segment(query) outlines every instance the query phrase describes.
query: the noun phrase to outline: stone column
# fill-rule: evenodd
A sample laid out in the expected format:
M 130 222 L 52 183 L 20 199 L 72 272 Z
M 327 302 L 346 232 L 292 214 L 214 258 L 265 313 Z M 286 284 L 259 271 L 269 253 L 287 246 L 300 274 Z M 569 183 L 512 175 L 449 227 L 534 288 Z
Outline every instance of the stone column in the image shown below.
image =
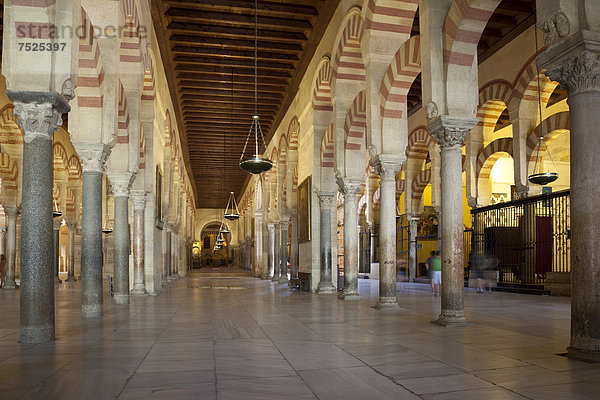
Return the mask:
M 272 278 L 274 273 L 273 271 L 274 261 L 273 257 L 274 239 L 274 225 L 270 223 L 266 225 L 268 233 L 267 236 L 267 244 L 266 248 L 267 256 L 267 264 L 265 267 L 265 271 L 261 279 L 267 280 Z
M 57 283 L 62 283 L 62 281 L 59 277 L 59 261 L 60 251 L 59 244 L 60 232 L 61 220 L 58 218 L 54 218 L 53 223 L 53 253 L 54 275 L 55 273 L 54 282 Z
M 470 129 L 477 124 L 477 119 L 469 119 L 444 115 L 429 120 L 429 127 L 441 150 L 441 191 L 442 219 L 441 224 L 442 244 L 441 259 L 442 263 L 441 308 L 441 314 L 435 323 L 446 326 L 453 325 L 463 325 L 467 323 L 464 313 L 464 300 L 463 215 L 462 166 L 462 159 L 461 146 Z
M 165 220 L 161 234 L 161 253 L 162 261 L 161 259 L 162 267 L 162 286 L 166 286 L 168 282 L 167 278 L 168 274 L 167 268 L 168 264 L 167 258 L 168 260 L 167 252 L 168 248 L 167 243 L 168 239 L 167 224 L 166 220 Z
M 272 279 L 273 282 L 278 282 L 281 269 L 280 260 L 281 256 L 280 249 L 280 223 L 274 223 L 274 245 L 273 250 L 274 258 L 273 256 L 274 264 L 274 273 Z
M 134 270 L 134 284 L 130 295 L 141 296 L 148 295 L 145 288 L 144 263 L 144 214 L 146 199 L 146 193 L 142 190 L 131 191 L 131 196 L 133 204 L 133 248 Z
M 4 210 L 7 217 L 6 253 L 5 251 L 6 261 L 6 271 L 7 271 L 5 284 L 2 288 L 7 290 L 16 288 L 15 275 L 16 247 L 16 224 L 18 211 L 17 207 L 5 207 Z
M 597 292 L 600 285 L 600 238 L 598 234 L 600 223 L 600 210 L 597 199 L 597 189 L 600 184 L 600 175 L 596 172 L 600 163 L 600 136 L 597 132 L 600 122 L 600 51 L 598 45 L 600 41 L 600 33 L 590 31 L 579 31 L 551 47 L 539 56 L 540 66 L 548 69 L 547 76 L 565 86 L 568 92 L 568 102 L 570 113 L 570 148 L 571 156 L 570 177 L 571 191 L 570 195 L 571 241 L 571 334 L 568 356 L 591 362 L 600 362 L 600 297 Z M 588 13 L 592 9 L 588 3 Z
M 129 192 L 134 176 L 131 172 L 110 172 L 107 174 L 110 181 L 114 195 L 114 225 L 113 229 L 114 251 L 114 293 L 113 297 L 116 304 L 129 304 L 129 222 L 128 208 L 129 200 Z
M 288 275 L 287 263 L 288 257 L 288 248 L 287 243 L 288 237 L 288 233 L 290 217 L 288 216 L 282 218 L 281 225 L 281 238 L 280 243 L 281 253 L 280 251 L 281 265 L 279 283 L 285 284 L 289 282 Z
M 418 218 L 414 217 L 409 217 L 410 231 L 409 263 L 409 278 L 410 282 L 414 282 L 416 278 L 418 265 L 417 262 L 417 238 Z
M 86 144 L 74 143 L 82 164 L 82 196 L 81 245 L 82 249 L 81 258 L 82 304 L 82 312 L 83 318 L 102 318 L 103 306 L 103 288 L 102 269 L 103 265 L 102 240 L 102 188 L 103 168 L 109 153 L 108 146 L 101 144 Z
M 298 279 L 299 259 L 299 253 L 298 230 L 298 209 L 290 209 L 291 223 L 291 235 L 290 256 L 290 260 L 291 270 L 290 272 L 292 279 Z
M 357 197 L 364 191 L 359 180 L 344 179 L 340 185 L 344 195 L 344 288 L 340 298 L 345 299 L 356 299 L 360 298 L 358 291 L 358 232 Z
M 72 222 L 67 224 L 69 234 L 69 238 L 68 257 L 67 268 L 68 272 L 66 282 L 75 282 L 74 274 L 74 270 L 75 236 L 76 224 Z
M 6 91 L 14 106 L 14 113 L 19 119 L 19 123 L 24 132 L 23 145 L 21 247 L 20 274 L 21 278 L 20 293 L 20 342 L 26 344 L 34 344 L 53 340 L 55 331 L 54 306 L 54 281 L 52 237 L 53 169 L 52 135 L 62 121 L 61 114 L 69 111 L 69 107 L 63 97 L 55 93 Z
M 337 292 L 335 286 L 332 282 L 332 246 L 331 233 L 332 229 L 331 216 L 332 210 L 336 203 L 336 193 L 322 192 L 319 194 L 320 204 L 320 280 L 317 289 L 318 294 L 333 294 Z
M 174 280 L 179 278 L 179 237 L 177 231 L 178 233 L 179 228 L 177 228 L 177 230 L 172 233 L 172 249 L 173 254 L 172 259 L 173 257 L 172 268 L 172 276 Z
M 171 225 L 167 225 L 166 230 L 166 274 L 167 282 L 173 282 L 172 271 L 172 230 Z
M 379 247 L 380 251 L 379 260 L 379 300 L 375 308 L 382 310 L 396 309 L 399 307 L 396 296 L 396 192 L 396 184 L 395 177 L 396 173 L 400 171 L 403 160 L 401 157 L 392 155 L 380 154 L 373 163 L 375 169 L 375 173 L 380 176 L 380 213 L 379 236 Z

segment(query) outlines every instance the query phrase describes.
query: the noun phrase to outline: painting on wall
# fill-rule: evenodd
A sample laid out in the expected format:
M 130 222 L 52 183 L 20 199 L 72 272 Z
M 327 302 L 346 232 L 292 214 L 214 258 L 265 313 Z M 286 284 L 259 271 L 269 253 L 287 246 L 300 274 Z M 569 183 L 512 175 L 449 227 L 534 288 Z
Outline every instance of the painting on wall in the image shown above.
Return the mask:
M 311 203 L 311 176 L 308 176 L 298 187 L 298 239 L 299 243 L 305 242 L 310 240 Z

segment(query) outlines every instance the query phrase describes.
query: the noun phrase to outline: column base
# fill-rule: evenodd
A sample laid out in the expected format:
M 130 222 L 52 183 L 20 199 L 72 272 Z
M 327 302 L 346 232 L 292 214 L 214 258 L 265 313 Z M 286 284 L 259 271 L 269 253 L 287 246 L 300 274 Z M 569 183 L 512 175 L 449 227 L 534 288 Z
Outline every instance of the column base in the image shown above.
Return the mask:
M 328 282 L 324 282 L 322 281 L 318 283 L 317 292 L 319 294 L 335 294 L 337 290 L 333 284 L 334 283 Z
M 339 296 L 340 299 L 345 300 L 358 300 L 362 298 L 362 297 L 358 292 L 354 291 L 347 291 L 345 288 Z
M 372 308 L 379 310 L 396 310 L 400 309 L 400 307 L 397 301 L 396 297 L 380 297 L 378 303 Z
M 116 304 L 122 305 L 126 304 L 129 304 L 129 295 L 127 294 L 116 294 L 116 292 L 113 296 L 115 305 Z
M 14 290 L 18 288 L 19 287 L 15 284 L 17 283 L 8 284 L 10 283 L 5 283 L 3 287 L 0 289 L 7 290 Z
M 272 282 L 277 282 L 279 281 L 279 277 L 277 276 L 273 276 L 271 279 Z
M 57 283 L 62 283 L 62 280 L 57 276 L 55 276 L 54 282 Z
M 289 279 L 286 277 L 280 277 L 278 281 L 278 283 L 283 284 L 285 284 L 289 283 Z
M 568 354 L 566 355 L 570 358 L 590 363 L 600 363 L 600 351 L 588 350 L 577 349 L 573 347 L 567 347 Z
M 134 284 L 134 287 L 130 293 L 130 295 L 135 296 L 144 296 L 148 295 L 143 285 L 137 286 L 137 288 Z
M 102 318 L 103 315 L 102 310 L 102 306 L 100 305 L 82 305 L 82 314 L 83 318 L 87 319 L 90 318 Z
M 431 322 L 434 324 L 442 326 L 469 326 L 474 324 L 468 323 L 465 316 L 463 311 L 442 310 L 442 312 L 437 320 Z
M 67 282 L 74 282 L 77 280 L 73 277 L 75 276 L 67 276 L 66 280 L 64 281 Z
M 177 273 L 173 274 L 173 279 L 180 279 L 180 275 L 176 272 Z
M 27 344 L 35 344 L 47 342 L 54 341 L 55 335 L 54 325 L 47 324 L 49 325 L 29 326 L 21 326 L 20 331 L 20 343 Z

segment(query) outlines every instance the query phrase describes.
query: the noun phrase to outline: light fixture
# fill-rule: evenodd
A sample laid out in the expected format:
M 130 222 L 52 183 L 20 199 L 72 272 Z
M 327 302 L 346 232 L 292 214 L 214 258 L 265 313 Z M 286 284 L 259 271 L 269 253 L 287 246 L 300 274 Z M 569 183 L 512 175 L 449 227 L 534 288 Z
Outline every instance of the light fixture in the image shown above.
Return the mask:
M 252 122 L 250 128 L 244 148 L 240 158 L 239 164 L 242 169 L 253 174 L 258 174 L 269 171 L 273 167 L 273 163 L 269 158 L 259 156 L 259 145 L 258 140 L 259 132 L 266 152 L 267 147 L 260 124 L 257 107 L 257 33 L 257 0 L 255 0 L 255 30 L 254 43 L 255 47 L 254 60 L 254 70 L 255 74 L 254 79 L 254 90 L 255 112 L 252 118 Z M 254 131 L 254 154 L 250 157 L 245 156 L 247 146 L 250 138 Z
M 536 56 L 536 64 L 538 85 L 537 89 L 538 93 L 538 100 L 540 135 L 538 139 L 536 158 L 533 171 L 528 177 L 529 182 L 538 185 L 546 185 L 558 179 L 558 172 L 547 171 L 545 172 L 542 171 L 542 165 L 540 155 L 541 150 L 544 145 L 544 130 L 542 112 L 540 71 L 537 64 L 538 44 L 537 28 L 535 28 Z M 554 171 L 558 171 L 552 157 L 548 146 L 546 145 L 545 147 L 547 154 L 553 165 Z
M 63 215 L 62 211 L 59 210 L 58 205 L 55 198 L 54 200 L 53 198 L 53 218 L 57 218 L 62 216 Z
M 240 214 L 238 208 L 237 203 L 235 199 L 234 192 L 230 192 L 230 196 L 225 210 L 224 217 L 229 220 L 236 220 L 240 218 Z
M 224 221 L 222 221 L 221 224 L 219 231 L 222 234 L 227 234 L 231 232 L 228 228 L 224 223 Z
M 108 212 L 108 206 L 109 190 L 108 183 L 107 181 L 106 188 L 106 195 L 105 200 L 106 204 L 105 213 L 104 224 L 102 229 L 102 233 L 105 234 L 109 234 L 113 232 L 113 229 L 111 224 L 110 223 Z

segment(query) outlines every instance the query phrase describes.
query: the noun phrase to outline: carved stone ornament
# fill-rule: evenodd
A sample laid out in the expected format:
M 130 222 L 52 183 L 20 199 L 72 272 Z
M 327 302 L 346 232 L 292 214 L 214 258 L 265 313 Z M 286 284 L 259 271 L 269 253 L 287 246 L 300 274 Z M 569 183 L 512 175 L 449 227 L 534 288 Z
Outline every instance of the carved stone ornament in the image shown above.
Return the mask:
M 321 208 L 325 209 L 329 209 L 333 208 L 336 202 L 336 197 L 334 193 L 320 193 L 318 196 L 320 200 L 320 204 Z
M 24 141 L 28 143 L 36 138 L 41 137 L 51 140 L 54 132 L 62 123 L 61 113 L 56 110 L 51 103 L 30 103 L 14 102 L 14 113 L 18 118 L 18 122 L 24 132 Z
M 61 93 L 66 99 L 70 101 L 71 100 L 75 97 L 75 86 L 70 77 L 63 82 Z
M 444 115 L 436 118 L 434 120 L 428 121 L 428 126 L 429 130 L 439 144 L 441 150 L 447 150 L 456 149 L 460 150 L 465 139 L 469 132 L 478 122 L 478 118 L 455 117 Z
M 427 112 L 427 120 L 430 120 L 437 117 L 439 114 L 438 108 L 435 102 L 431 101 L 427 104 L 426 108 Z
M 397 173 L 401 170 L 401 164 L 395 163 L 385 162 L 379 161 L 374 165 L 375 169 L 375 173 L 380 176 L 381 180 L 386 181 L 395 181 L 395 177 Z
M 135 174 L 128 172 L 108 172 L 107 175 L 110 181 L 110 183 L 113 189 L 114 197 L 128 197 L 130 189 L 135 177 Z
M 563 12 L 559 12 L 551 18 L 539 24 L 539 28 L 543 31 L 544 42 L 548 47 L 560 39 L 568 35 L 570 31 L 570 24 L 568 19 Z
M 567 58 L 562 66 L 548 71 L 546 73 L 552 81 L 557 81 L 566 86 L 570 96 L 588 90 L 600 90 L 600 56 L 596 53 L 584 50 L 571 57 Z
M 274 233 L 275 229 L 275 225 L 271 223 L 269 223 L 268 225 L 267 223 L 267 228 L 270 233 Z
M 134 190 L 130 192 L 134 211 L 143 211 L 145 207 L 146 201 L 146 192 L 142 190 Z
M 344 195 L 344 198 L 347 199 L 350 197 L 354 197 L 360 195 L 364 190 L 361 183 L 354 183 L 344 182 L 344 185 L 342 191 Z
M 462 147 L 464 140 L 468 134 L 469 130 L 458 128 L 451 127 L 447 127 L 434 133 L 434 136 L 440 147 L 443 150 Z
M 90 172 L 99 173 L 103 173 L 103 167 L 110 153 L 110 149 L 106 146 L 101 144 L 83 144 L 75 143 L 76 151 L 80 159 L 83 173 Z

